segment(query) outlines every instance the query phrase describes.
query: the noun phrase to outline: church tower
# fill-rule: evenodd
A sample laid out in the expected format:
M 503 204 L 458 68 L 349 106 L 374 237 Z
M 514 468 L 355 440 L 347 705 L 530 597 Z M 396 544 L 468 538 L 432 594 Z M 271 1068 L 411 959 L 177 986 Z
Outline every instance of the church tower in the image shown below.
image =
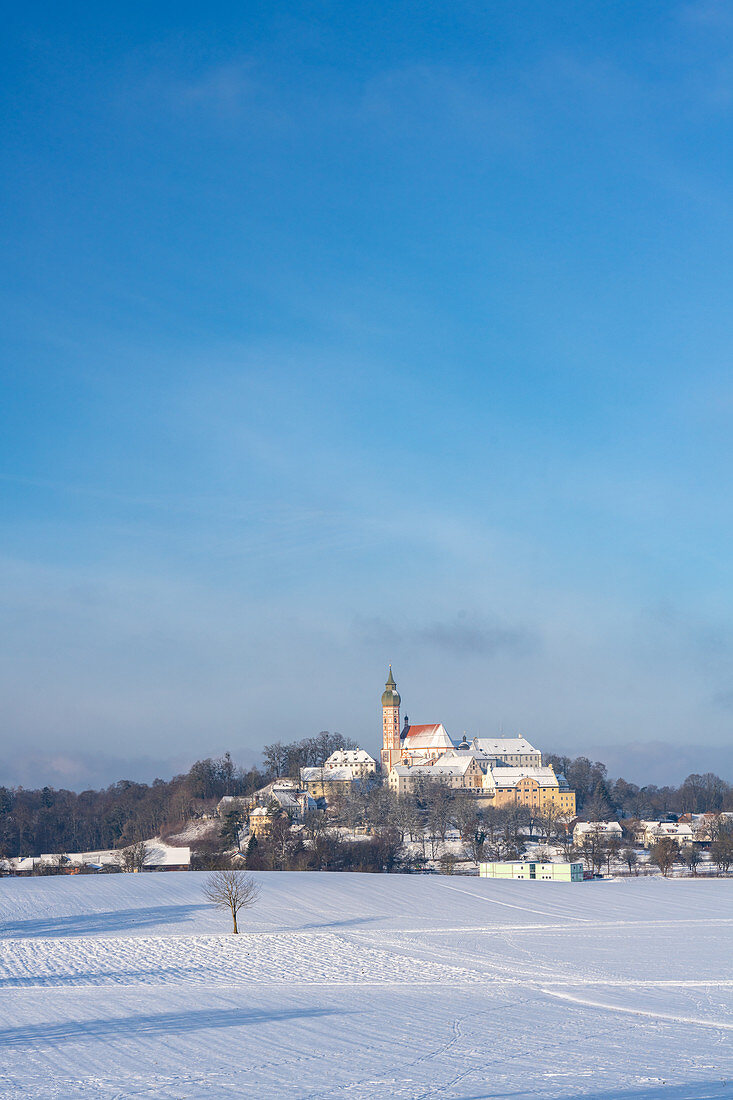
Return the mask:
M 383 745 L 381 755 L 381 764 L 383 773 L 387 775 L 394 764 L 399 763 L 401 754 L 400 747 L 400 716 L 399 712 L 401 701 L 392 672 L 391 664 L 388 677 L 382 697 L 383 721 Z

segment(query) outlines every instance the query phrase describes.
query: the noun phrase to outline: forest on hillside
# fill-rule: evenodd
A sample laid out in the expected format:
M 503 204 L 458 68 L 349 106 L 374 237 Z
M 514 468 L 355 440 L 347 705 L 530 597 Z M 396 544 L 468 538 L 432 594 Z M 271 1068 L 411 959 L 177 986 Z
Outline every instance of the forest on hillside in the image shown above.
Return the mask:
M 188 772 L 167 780 L 156 778 L 150 785 L 122 779 L 102 790 L 73 791 L 48 787 L 29 789 L 0 786 L 0 857 L 124 847 L 154 836 L 173 836 L 192 820 L 212 810 L 224 795 L 250 796 L 279 775 L 297 779 L 302 766 L 321 766 L 335 749 L 356 746 L 338 733 L 323 731 L 316 736 L 285 744 L 280 741 L 263 747 L 262 767 L 242 768 L 229 755 L 195 761 Z M 582 756 L 574 758 L 550 754 L 546 760 L 567 777 L 570 787 L 576 791 L 578 814 L 592 821 L 613 818 L 659 819 L 691 812 L 733 810 L 733 786 L 713 773 L 689 775 L 678 787 L 632 784 L 623 779 L 609 779 L 605 765 Z M 368 803 L 376 807 L 375 827 L 384 823 L 389 792 L 384 789 Z M 372 785 L 381 785 L 378 776 Z

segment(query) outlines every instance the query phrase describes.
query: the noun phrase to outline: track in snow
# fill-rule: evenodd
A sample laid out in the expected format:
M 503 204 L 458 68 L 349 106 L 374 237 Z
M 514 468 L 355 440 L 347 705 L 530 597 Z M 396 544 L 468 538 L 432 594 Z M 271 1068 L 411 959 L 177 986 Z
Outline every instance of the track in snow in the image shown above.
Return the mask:
M 518 1097 L 606 1100 L 698 1100 L 733 1096 L 730 1032 L 733 1028 L 733 977 L 728 964 L 733 882 L 675 884 L 643 882 L 544 885 L 419 877 L 296 874 L 262 875 L 263 897 L 240 937 L 228 936 L 226 919 L 201 903 L 201 877 L 192 873 L 81 879 L 5 880 L 0 891 L 0 1095 L 19 1098 L 212 1097 L 286 1094 L 294 1100 L 339 1100 Z

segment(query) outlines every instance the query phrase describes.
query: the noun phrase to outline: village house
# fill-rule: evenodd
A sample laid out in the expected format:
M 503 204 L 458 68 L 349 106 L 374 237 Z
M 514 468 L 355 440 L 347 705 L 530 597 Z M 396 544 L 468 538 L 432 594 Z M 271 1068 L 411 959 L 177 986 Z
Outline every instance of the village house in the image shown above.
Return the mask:
M 713 840 L 721 827 L 733 821 L 733 812 L 728 811 L 718 812 L 710 811 L 698 814 L 690 813 L 679 815 L 678 824 L 686 824 L 690 825 L 696 837 L 696 843 L 707 843 Z
M 249 811 L 248 819 L 250 835 L 257 837 L 267 836 L 271 832 L 274 819 L 278 812 L 273 806 L 258 806 Z
M 651 847 L 659 840 L 666 837 L 671 838 L 681 845 L 696 843 L 703 843 L 709 839 L 709 834 L 704 826 L 702 828 L 682 822 L 656 821 L 639 821 L 635 836 L 635 840 L 646 847 Z
M 353 783 L 366 780 L 375 775 L 377 767 L 376 760 L 362 748 L 351 750 L 342 749 L 334 751 L 321 767 L 304 767 L 300 769 L 301 784 L 313 798 L 327 798 L 347 791 Z
M 217 806 L 217 814 L 222 820 L 231 812 L 238 812 L 244 819 L 252 808 L 271 803 L 273 808 L 282 810 L 294 821 L 301 821 L 306 813 L 317 808 L 313 798 L 293 780 L 286 778 L 277 778 L 250 796 L 223 796 Z
M 603 836 L 605 840 L 612 839 L 621 840 L 623 836 L 623 830 L 621 825 L 616 821 L 598 821 L 594 822 L 578 821 L 573 828 L 573 840 L 576 845 L 582 844 L 584 837 L 589 834 L 593 834 Z
M 291 820 L 299 822 L 303 820 L 304 816 L 317 808 L 315 800 L 309 792 L 299 787 L 294 781 L 286 779 L 276 781 L 270 785 L 269 799 L 288 815 Z
M 334 751 L 325 762 L 324 767 L 327 771 L 335 770 L 347 767 L 351 770 L 352 777 L 356 779 L 364 779 L 376 773 L 377 764 L 375 759 L 362 748 L 352 750 L 342 749 Z
M 713 810 L 701 813 L 695 813 L 689 812 L 679 815 L 678 822 L 692 825 L 703 826 L 707 826 L 719 816 Z M 721 817 L 732 816 L 732 815 L 720 814 Z
M 301 784 L 312 798 L 316 799 L 323 798 L 328 799 L 348 792 L 354 783 L 358 781 L 353 774 L 352 769 L 347 766 L 333 767 L 329 769 L 325 767 L 305 767 L 300 769 Z

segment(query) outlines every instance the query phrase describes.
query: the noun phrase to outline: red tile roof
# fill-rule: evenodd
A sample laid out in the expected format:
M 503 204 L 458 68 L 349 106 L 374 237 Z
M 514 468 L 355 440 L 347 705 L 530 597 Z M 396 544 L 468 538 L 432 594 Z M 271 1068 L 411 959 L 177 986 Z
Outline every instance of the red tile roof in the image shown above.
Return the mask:
M 453 748 L 453 743 L 442 725 L 442 724 L 413 725 L 409 726 L 406 736 L 402 740 L 402 746 L 408 750 L 442 748 Z

